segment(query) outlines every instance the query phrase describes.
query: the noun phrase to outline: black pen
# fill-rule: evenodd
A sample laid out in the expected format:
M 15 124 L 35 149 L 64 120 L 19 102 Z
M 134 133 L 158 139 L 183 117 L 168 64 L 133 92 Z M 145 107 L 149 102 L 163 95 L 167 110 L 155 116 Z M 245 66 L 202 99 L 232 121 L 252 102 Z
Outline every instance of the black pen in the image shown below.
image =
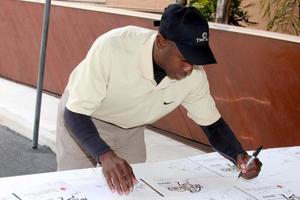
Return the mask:
M 260 146 L 252 155 L 246 164 L 246 168 L 250 167 L 249 166 L 252 162 L 257 156 L 261 150 L 262 150 L 263 146 Z M 240 177 L 241 175 L 242 177 L 243 172 L 242 174 L 242 170 L 241 170 L 238 176 L 239 179 Z

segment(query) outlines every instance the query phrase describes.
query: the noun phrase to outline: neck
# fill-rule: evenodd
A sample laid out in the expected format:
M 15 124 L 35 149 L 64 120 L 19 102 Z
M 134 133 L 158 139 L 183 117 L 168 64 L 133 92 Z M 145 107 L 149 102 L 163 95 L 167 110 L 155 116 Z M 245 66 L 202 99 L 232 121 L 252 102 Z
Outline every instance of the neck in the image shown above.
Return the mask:
M 152 58 L 153 60 L 153 66 L 154 78 L 157 84 L 159 84 L 161 81 L 166 75 L 165 71 L 162 69 L 158 62 L 159 60 L 159 56 L 157 56 L 157 47 L 156 49 L 154 44 L 153 50 L 153 54 Z
M 158 53 L 157 42 L 156 40 L 153 45 L 153 54 L 152 52 L 153 56 L 153 60 L 156 64 L 160 65 L 160 58 Z

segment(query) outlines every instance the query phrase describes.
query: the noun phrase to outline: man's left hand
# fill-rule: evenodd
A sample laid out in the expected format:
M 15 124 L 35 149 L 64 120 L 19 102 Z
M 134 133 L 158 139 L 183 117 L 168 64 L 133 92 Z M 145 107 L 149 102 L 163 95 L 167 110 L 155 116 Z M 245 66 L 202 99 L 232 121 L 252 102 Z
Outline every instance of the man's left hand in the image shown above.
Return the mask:
M 244 154 L 239 154 L 237 157 L 237 164 L 239 168 L 240 168 L 242 173 L 242 177 L 246 179 L 251 179 L 257 177 L 261 170 L 262 164 L 258 158 L 255 158 L 246 169 L 246 165 L 247 161 L 252 157 L 250 155 Z

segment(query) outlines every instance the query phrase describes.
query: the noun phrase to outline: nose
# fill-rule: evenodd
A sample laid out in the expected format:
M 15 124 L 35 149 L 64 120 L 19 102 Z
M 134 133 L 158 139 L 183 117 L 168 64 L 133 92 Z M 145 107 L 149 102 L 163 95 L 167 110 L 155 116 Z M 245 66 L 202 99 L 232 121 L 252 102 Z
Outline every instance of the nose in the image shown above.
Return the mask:
M 188 76 L 193 70 L 193 65 L 189 63 L 186 62 L 183 69 L 186 74 L 187 72 Z

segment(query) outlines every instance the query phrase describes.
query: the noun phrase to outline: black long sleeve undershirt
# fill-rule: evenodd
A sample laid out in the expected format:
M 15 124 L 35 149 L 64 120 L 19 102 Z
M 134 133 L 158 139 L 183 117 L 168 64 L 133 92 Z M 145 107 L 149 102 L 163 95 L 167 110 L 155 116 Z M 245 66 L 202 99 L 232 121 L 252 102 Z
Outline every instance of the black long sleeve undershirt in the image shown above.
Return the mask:
M 154 78 L 157 84 L 158 85 L 166 76 L 166 72 L 156 63 L 154 59 L 153 60 L 153 64 Z
M 64 119 L 67 126 L 71 131 L 71 132 L 88 153 L 93 156 L 98 163 L 99 156 L 110 150 L 111 150 L 104 140 L 99 136 L 98 131 L 93 122 L 90 116 L 85 115 L 73 112 L 65 108 L 64 113 Z
M 240 143 L 235 136 L 233 132 L 227 124 L 221 117 L 219 120 L 212 124 L 208 126 L 200 126 L 203 130 L 207 137 L 210 143 L 215 150 L 233 162 L 236 163 L 236 156 L 239 154 L 244 154 L 246 153 L 244 149 L 242 147 Z

